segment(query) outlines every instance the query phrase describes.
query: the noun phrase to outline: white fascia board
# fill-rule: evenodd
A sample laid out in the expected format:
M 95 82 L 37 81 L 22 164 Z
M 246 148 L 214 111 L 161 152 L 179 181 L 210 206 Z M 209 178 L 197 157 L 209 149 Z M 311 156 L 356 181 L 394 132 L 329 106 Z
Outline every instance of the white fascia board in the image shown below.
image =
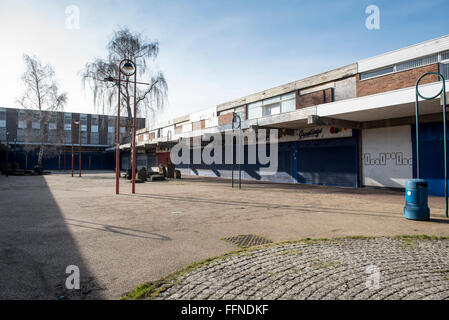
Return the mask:
M 449 50 L 449 35 L 438 38 L 401 49 L 382 54 L 374 57 L 358 61 L 357 63 L 358 69 L 358 73 L 369 71 L 392 65 L 398 63 L 433 54 L 443 51 Z
M 317 108 L 317 115 L 322 117 L 343 114 L 352 112 L 361 111 L 391 106 L 414 102 L 416 101 L 415 87 L 408 87 L 410 88 L 401 89 L 367 96 L 318 105 Z M 441 89 L 441 83 L 422 84 L 419 89 L 422 96 L 431 96 Z M 446 92 L 449 92 L 449 81 L 446 81 Z
M 203 110 L 191 113 L 189 116 L 191 122 L 195 122 L 208 119 L 213 117 L 216 116 L 216 107 L 211 108 L 203 109 Z

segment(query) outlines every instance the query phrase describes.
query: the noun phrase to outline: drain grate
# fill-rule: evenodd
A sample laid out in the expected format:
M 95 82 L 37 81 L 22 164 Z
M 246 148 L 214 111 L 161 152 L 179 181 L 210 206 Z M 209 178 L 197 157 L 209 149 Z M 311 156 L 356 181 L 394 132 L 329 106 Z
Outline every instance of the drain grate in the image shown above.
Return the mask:
M 262 236 L 252 235 L 238 235 L 230 237 L 226 238 L 223 238 L 223 240 L 227 241 L 236 245 L 242 248 L 247 248 L 253 246 L 261 245 L 265 244 L 272 243 L 272 241 Z

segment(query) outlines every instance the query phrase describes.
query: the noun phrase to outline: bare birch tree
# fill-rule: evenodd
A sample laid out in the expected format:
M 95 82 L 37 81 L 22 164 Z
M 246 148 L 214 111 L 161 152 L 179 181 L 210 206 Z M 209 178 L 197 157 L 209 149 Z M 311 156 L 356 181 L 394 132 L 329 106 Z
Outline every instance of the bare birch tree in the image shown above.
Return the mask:
M 22 76 L 22 81 L 24 85 L 24 93 L 17 101 L 19 105 L 28 110 L 38 110 L 38 119 L 40 124 L 39 137 L 39 141 L 38 170 L 42 170 L 42 163 L 45 151 L 45 138 L 47 133 L 49 120 L 50 116 L 50 112 L 58 111 L 62 111 L 67 101 L 67 97 L 66 93 L 59 93 L 58 85 L 55 79 L 55 73 L 53 67 L 47 64 L 44 65 L 37 57 L 32 57 L 25 54 L 23 58 L 26 68 L 26 70 Z
M 120 62 L 124 59 L 132 60 L 137 65 L 137 75 L 138 81 L 148 82 L 150 86 L 137 85 L 136 91 L 137 115 L 147 115 L 150 119 L 154 120 L 157 112 L 163 109 L 168 87 L 163 73 L 158 71 L 154 68 L 150 68 L 150 64 L 157 56 L 159 52 L 159 45 L 157 41 L 153 41 L 147 40 L 141 33 L 133 33 L 126 27 L 114 32 L 112 38 L 107 46 L 108 55 L 106 59 L 95 59 L 94 61 L 87 63 L 84 69 L 80 74 L 83 85 L 89 84 L 93 92 L 93 98 L 95 106 L 100 109 L 103 113 L 107 111 L 112 112 L 116 115 L 118 105 L 117 101 L 118 97 L 117 83 L 106 82 L 101 80 L 110 77 L 118 79 L 119 75 L 118 69 Z M 120 86 L 121 98 L 121 112 L 126 111 L 127 121 L 127 132 L 129 141 L 132 150 L 132 136 L 134 93 L 133 83 L 122 81 Z M 122 74 L 122 80 L 131 80 L 132 78 Z M 130 167 L 133 159 L 131 154 L 129 165 Z

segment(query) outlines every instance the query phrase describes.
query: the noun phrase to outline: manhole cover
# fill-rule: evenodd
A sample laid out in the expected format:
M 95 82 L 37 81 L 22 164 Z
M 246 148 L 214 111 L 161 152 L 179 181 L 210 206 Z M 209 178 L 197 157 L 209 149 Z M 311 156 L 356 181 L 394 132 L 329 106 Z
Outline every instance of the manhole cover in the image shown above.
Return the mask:
M 248 247 L 272 243 L 272 241 L 264 237 L 255 235 L 239 235 L 230 237 L 222 239 L 224 240 L 234 244 L 242 248 L 246 248 Z

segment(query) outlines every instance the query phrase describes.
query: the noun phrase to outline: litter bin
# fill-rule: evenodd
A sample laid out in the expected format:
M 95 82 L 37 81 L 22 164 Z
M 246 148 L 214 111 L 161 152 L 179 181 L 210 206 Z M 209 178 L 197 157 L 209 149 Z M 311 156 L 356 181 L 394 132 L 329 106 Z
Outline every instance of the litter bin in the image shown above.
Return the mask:
M 411 220 L 417 220 L 424 221 L 430 219 L 430 210 L 428 206 L 428 184 L 426 180 L 420 179 L 411 179 L 406 181 L 405 188 L 405 193 L 406 203 L 404 209 L 404 217 Z

